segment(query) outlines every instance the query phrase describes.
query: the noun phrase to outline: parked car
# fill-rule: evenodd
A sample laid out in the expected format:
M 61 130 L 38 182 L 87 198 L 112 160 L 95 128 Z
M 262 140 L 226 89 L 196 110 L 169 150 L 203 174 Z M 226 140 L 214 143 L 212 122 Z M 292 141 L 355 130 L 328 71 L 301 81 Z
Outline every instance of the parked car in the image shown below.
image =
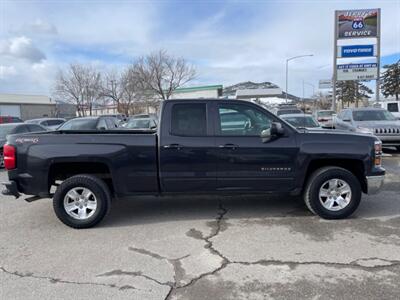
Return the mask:
M 395 146 L 400 152 L 400 120 L 398 120 L 387 110 L 380 108 L 349 108 L 341 111 L 336 118 L 334 126 L 338 129 L 353 131 L 353 132 L 368 133 L 376 135 L 382 142 L 384 146 Z
M 155 120 L 150 118 L 133 118 L 129 120 L 128 121 L 123 127 L 127 129 L 144 129 L 153 130 L 157 128 L 157 124 Z
M 70 130 L 110 130 L 118 128 L 118 123 L 119 123 L 117 119 L 113 117 L 103 116 L 96 117 L 81 117 L 72 119 L 62 124 L 58 129 L 63 131 Z
M 8 123 L 6 124 L 0 124 L 0 168 L 4 168 L 4 160 L 3 149 L 4 145 L 6 142 L 6 137 L 11 134 L 19 134 L 26 133 L 39 132 L 46 131 L 46 129 L 45 128 L 41 126 L 36 124 L 14 123 Z
M 318 121 L 321 126 L 327 128 L 333 128 L 334 124 L 334 116 L 336 113 L 335 111 L 331 110 L 318 110 L 313 113 L 314 118 Z
M 311 129 L 316 130 L 323 129 L 320 125 L 313 117 L 313 116 L 305 114 L 286 114 L 280 116 L 281 118 L 293 126 L 299 129 Z
M 387 110 L 392 113 L 395 117 L 396 118 L 400 120 L 400 101 L 396 101 L 394 100 L 392 101 L 386 100 L 380 102 L 374 103 L 374 107 L 382 108 Z
M 286 114 L 303 114 L 303 111 L 297 108 L 281 108 L 276 111 L 276 115 L 278 116 Z
M 25 135 L 23 139 L 17 135 L 9 136 L 4 150 L 9 182 L 4 183 L 5 187 L 4 194 L 18 197 L 22 194 L 29 195 L 28 201 L 51 197 L 56 215 L 66 225 L 76 228 L 92 227 L 101 221 L 110 209 L 112 197 L 120 198 L 141 195 L 164 195 L 224 194 L 263 193 L 303 195 L 305 203 L 311 212 L 328 219 L 344 218 L 352 214 L 359 205 L 362 192 L 372 194 L 381 188 L 385 173 L 381 165 L 381 143 L 377 137 L 370 135 L 330 131 L 303 132 L 296 129 L 262 107 L 248 101 L 215 99 L 211 100 L 163 100 L 161 117 L 158 131 L 154 133 L 139 131 L 116 131 L 107 130 L 94 134 L 84 131 L 60 131 Z M 233 131 L 231 125 L 238 115 L 246 117 L 246 121 Z M 234 119 L 220 117 L 227 112 L 231 112 Z M 57 188 L 55 194 L 51 193 L 53 187 Z
M 23 122 L 20 118 L 11 116 L 0 116 L 0 124 L 11 123 L 18 123 Z
M 25 121 L 25 123 L 33 124 L 37 124 L 49 130 L 55 130 L 60 127 L 60 125 L 66 122 L 66 120 L 62 118 L 40 118 L 38 119 L 33 119 Z

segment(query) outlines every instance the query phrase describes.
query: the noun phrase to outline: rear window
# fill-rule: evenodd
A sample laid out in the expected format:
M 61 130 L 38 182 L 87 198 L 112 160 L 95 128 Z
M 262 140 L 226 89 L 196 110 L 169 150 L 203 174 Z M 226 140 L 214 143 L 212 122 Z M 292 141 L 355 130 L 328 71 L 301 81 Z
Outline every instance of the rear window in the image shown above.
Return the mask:
M 171 134 L 175 135 L 184 136 L 205 136 L 207 133 L 206 106 L 206 104 L 201 104 L 193 103 L 191 104 L 175 104 L 172 108 Z
M 333 111 L 319 111 L 318 113 L 318 117 L 328 117 L 332 116 L 335 112 Z
M 301 110 L 297 109 L 289 109 L 285 110 L 279 110 L 277 113 L 278 117 L 280 115 L 287 114 L 291 114 L 304 113 Z

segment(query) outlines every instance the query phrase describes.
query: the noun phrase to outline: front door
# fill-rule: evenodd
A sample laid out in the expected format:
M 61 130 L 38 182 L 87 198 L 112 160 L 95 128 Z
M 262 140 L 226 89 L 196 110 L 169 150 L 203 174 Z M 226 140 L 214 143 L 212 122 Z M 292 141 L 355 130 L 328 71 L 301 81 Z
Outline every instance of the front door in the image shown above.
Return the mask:
M 271 123 L 280 120 L 270 113 L 250 103 L 231 103 L 227 101 L 216 102 L 214 111 L 216 121 L 215 126 L 217 153 L 217 190 L 226 191 L 242 190 L 247 191 L 286 191 L 294 188 L 295 170 L 295 163 L 298 150 L 292 129 L 284 123 L 285 135 L 264 143 L 260 137 L 262 131 L 271 127 Z
M 204 192 L 215 192 L 216 181 L 215 140 L 213 136 L 213 123 L 207 120 L 210 120 L 208 108 L 212 103 L 198 103 L 188 100 L 184 103 L 180 102 L 169 102 L 163 112 L 162 120 L 171 120 L 170 124 L 165 123 L 161 126 L 160 141 L 160 182 L 162 191 L 167 192 L 191 192 L 195 193 Z

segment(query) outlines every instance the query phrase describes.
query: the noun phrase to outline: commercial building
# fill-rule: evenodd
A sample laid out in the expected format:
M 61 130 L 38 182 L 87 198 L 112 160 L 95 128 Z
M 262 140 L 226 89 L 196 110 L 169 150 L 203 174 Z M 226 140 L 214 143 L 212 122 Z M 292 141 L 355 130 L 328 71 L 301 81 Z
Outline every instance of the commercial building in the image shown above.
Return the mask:
M 11 94 L 0 94 L 0 116 L 9 116 L 18 117 L 24 120 L 43 117 L 50 117 L 55 115 L 56 111 L 56 103 L 52 101 L 50 97 L 43 95 L 33 95 Z
M 171 99 L 194 99 L 198 98 L 199 99 L 204 98 L 202 99 L 215 98 L 220 98 L 222 95 L 223 90 L 223 86 L 221 85 L 208 85 L 204 86 L 196 86 L 183 88 L 179 88 L 174 91 L 171 97 Z

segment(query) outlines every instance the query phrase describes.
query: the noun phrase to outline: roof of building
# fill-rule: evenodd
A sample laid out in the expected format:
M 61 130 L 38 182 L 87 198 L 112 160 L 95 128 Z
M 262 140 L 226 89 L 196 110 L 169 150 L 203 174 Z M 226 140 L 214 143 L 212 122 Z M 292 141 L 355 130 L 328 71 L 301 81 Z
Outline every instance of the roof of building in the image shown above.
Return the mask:
M 213 90 L 222 89 L 223 87 L 223 85 L 206 85 L 204 86 L 195 86 L 189 87 L 179 88 L 174 91 L 174 93 L 180 93 L 197 91 L 208 90 Z
M 54 104 L 55 106 L 55 102 L 51 100 L 51 98 L 45 95 L 34 95 L 14 94 L 0 94 L 0 104 Z

